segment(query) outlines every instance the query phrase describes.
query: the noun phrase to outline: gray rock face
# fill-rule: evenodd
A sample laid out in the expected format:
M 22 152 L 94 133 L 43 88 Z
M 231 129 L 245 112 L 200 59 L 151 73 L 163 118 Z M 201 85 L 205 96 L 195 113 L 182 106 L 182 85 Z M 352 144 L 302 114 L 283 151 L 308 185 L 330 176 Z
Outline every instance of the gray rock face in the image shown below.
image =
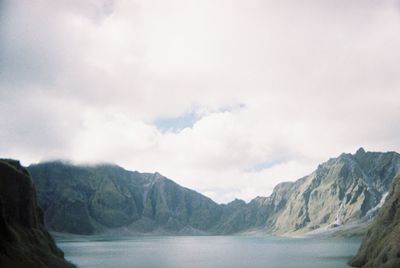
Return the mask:
M 238 199 L 226 205 L 219 205 L 201 194 L 180 186 L 159 174 L 150 174 L 127 171 L 117 166 L 103 165 L 89 167 L 68 165 L 60 162 L 52 162 L 29 166 L 29 170 L 33 176 L 39 195 L 39 202 L 45 212 L 45 221 L 53 231 L 87 234 L 95 233 L 117 228 L 124 228 L 138 232 L 149 232 L 161 229 L 170 232 L 180 232 L 184 230 L 193 230 L 215 234 L 227 234 L 250 231 L 259 231 L 278 234 L 291 233 L 301 233 L 320 228 L 327 228 L 358 221 L 369 220 L 375 216 L 391 184 L 393 176 L 400 171 L 400 155 L 394 152 L 383 153 L 369 152 L 359 149 L 356 154 L 343 154 L 322 164 L 312 173 L 294 182 L 278 183 L 270 197 L 258 197 L 247 203 Z
M 269 198 L 257 198 L 251 201 L 243 210 L 256 212 L 260 221 L 253 219 L 247 224 L 246 228 L 262 228 L 265 232 L 278 234 L 291 233 L 302 233 L 321 228 L 328 228 L 350 223 L 370 220 L 375 216 L 381 205 L 395 175 L 400 172 L 400 155 L 394 152 L 382 153 L 366 152 L 361 148 L 354 154 L 343 154 L 320 165 L 313 173 L 294 182 L 286 182 L 277 185 Z
M 270 197 L 257 197 L 247 204 L 235 202 L 225 206 L 223 217 L 217 228 L 218 233 L 247 231 L 252 230 L 261 230 L 267 233 L 281 234 L 290 233 L 302 233 L 321 228 L 329 228 L 345 224 L 369 220 L 374 217 L 382 204 L 391 184 L 393 176 L 400 171 L 400 155 L 394 152 L 382 153 L 366 152 L 361 148 L 354 154 L 343 154 L 320 165 L 313 173 L 294 182 L 285 182 L 277 185 Z
M 366 152 L 360 148 L 355 155 L 343 154 L 320 165 L 312 174 L 297 181 L 287 188 L 284 192 L 286 203 L 282 208 L 274 211 L 274 215 L 269 215 L 274 219 L 271 225 L 271 232 L 282 233 L 297 231 L 303 232 L 323 227 L 340 225 L 372 217 L 371 212 L 378 205 L 389 190 L 393 176 L 400 171 L 400 155 L 394 152 L 382 153 Z
M 393 268 L 400 267 L 400 173 L 394 180 L 393 185 L 384 205 L 375 219 L 362 243 L 357 255 L 348 263 L 351 265 L 357 267 L 380 267 Z

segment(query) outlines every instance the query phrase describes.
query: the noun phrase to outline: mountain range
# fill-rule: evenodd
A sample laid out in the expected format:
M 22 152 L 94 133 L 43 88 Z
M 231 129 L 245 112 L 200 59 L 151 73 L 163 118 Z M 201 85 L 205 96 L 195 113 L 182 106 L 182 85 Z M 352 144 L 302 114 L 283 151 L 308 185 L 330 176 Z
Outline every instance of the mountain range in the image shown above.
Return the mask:
M 270 196 L 256 198 L 247 203 L 242 200 L 235 200 L 227 204 L 218 204 L 209 198 L 195 191 L 188 189 L 157 173 L 142 173 L 126 170 L 119 166 L 106 164 L 89 166 L 75 165 L 60 161 L 47 162 L 28 166 L 38 193 L 39 204 L 44 211 L 46 225 L 52 231 L 79 234 L 97 234 L 101 233 L 124 234 L 149 233 L 167 234 L 227 234 L 251 232 L 259 232 L 273 234 L 298 234 L 318 230 L 331 229 L 339 226 L 370 221 L 377 214 L 389 191 L 394 177 L 400 170 L 400 155 L 395 152 L 366 152 L 361 148 L 354 154 L 342 154 L 319 165 L 314 172 L 293 182 L 285 182 L 277 185 Z
M 75 267 L 64 259 L 63 253 L 56 245 L 45 227 L 58 232 L 80 234 L 141 234 L 145 233 L 172 234 L 226 234 L 256 232 L 275 234 L 292 234 L 315 233 L 334 230 L 347 226 L 369 226 L 357 255 L 348 262 L 353 267 L 400 267 L 400 191 L 399 154 L 392 152 L 382 153 L 365 151 L 361 148 L 354 154 L 343 154 L 319 165 L 314 172 L 296 181 L 278 184 L 269 197 L 258 197 L 247 203 L 241 200 L 235 200 L 228 204 L 218 204 L 197 192 L 183 187 L 157 173 L 153 174 L 128 171 L 116 165 L 79 166 L 57 161 L 31 165 L 29 171 L 14 160 L 0 158 L 0 267 L 19 267 L 23 268 L 48 267 Z

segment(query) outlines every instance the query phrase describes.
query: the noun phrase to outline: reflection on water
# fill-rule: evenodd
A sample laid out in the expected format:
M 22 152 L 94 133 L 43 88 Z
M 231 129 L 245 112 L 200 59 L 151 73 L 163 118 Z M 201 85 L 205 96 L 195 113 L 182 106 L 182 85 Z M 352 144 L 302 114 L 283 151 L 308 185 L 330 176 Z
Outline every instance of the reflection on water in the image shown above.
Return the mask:
M 150 237 L 145 236 L 114 240 L 114 239 L 99 238 L 90 240 L 60 240 L 56 242 L 63 250 L 67 259 L 82 268 L 127 268 L 138 267 L 142 268 L 151 267 L 169 268 L 190 267 L 219 267 L 223 268 L 248 267 L 282 267 L 286 268 L 297 267 L 317 268 L 330 267 L 334 268 L 347 267 L 346 262 L 351 256 L 355 254 L 360 244 L 360 240 L 356 239 L 301 239 L 269 237 L 222 236 Z

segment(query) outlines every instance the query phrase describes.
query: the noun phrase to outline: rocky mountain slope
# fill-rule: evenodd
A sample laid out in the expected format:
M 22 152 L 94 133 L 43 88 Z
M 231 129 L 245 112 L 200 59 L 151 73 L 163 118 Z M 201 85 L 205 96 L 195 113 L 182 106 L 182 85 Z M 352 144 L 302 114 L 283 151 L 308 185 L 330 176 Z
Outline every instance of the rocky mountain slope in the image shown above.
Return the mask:
M 332 227 L 360 220 L 367 220 L 373 217 L 382 201 L 389 190 L 393 178 L 400 170 L 400 155 L 394 152 L 383 153 L 367 152 L 360 148 L 355 155 L 343 154 L 322 164 L 311 174 L 287 186 L 283 198 L 285 205 L 274 211 L 272 218 L 272 232 L 283 233 L 297 231 L 309 231 L 323 227 Z
M 39 193 L 39 202 L 45 212 L 46 223 L 53 231 L 89 234 L 118 229 L 122 231 L 149 232 L 156 231 L 222 234 L 255 231 L 280 234 L 309 232 L 316 229 L 331 228 L 345 224 L 369 220 L 374 217 L 382 204 L 392 182 L 392 178 L 400 171 L 400 155 L 394 152 L 381 153 L 377 152 L 366 152 L 361 148 L 354 154 L 343 154 L 322 164 L 312 173 L 294 182 L 286 182 L 277 185 L 270 197 L 258 197 L 247 203 L 238 199 L 226 205 L 218 205 L 207 197 L 178 185 L 157 173 L 150 174 L 127 171 L 117 166 L 110 165 L 88 166 L 75 166 L 59 162 L 44 163 L 30 166 L 29 168 Z
M 74 166 L 59 162 L 50 162 L 42 164 L 29 166 L 29 169 L 39 193 L 39 202 L 45 213 L 46 224 L 54 231 L 81 234 L 90 234 L 102 232 L 112 229 L 118 229 L 133 232 L 185 232 L 189 233 L 205 231 L 211 228 L 213 224 L 219 220 L 222 211 L 221 207 L 210 199 L 196 192 L 180 186 L 157 173 L 151 174 L 127 171 L 120 167 L 112 165 L 82 166 Z
M 269 197 L 257 197 L 247 204 L 229 204 L 225 207 L 233 212 L 219 223 L 218 231 L 224 233 L 225 229 L 237 231 L 260 229 L 268 233 L 282 234 L 293 233 L 302 233 L 312 231 L 316 229 L 331 228 L 345 224 L 370 220 L 375 216 L 389 190 L 393 178 L 400 170 L 400 155 L 394 152 L 381 153 L 375 152 L 366 152 L 361 148 L 354 154 L 343 154 L 320 165 L 313 173 L 294 182 L 279 183 Z M 232 209 L 233 205 L 237 209 Z
M 351 260 L 349 264 L 356 267 L 384 267 L 391 268 L 400 267 L 400 175 L 398 175 L 394 180 L 390 193 L 384 205 L 375 219 L 364 240 L 356 256 Z
M 57 248 L 53 240 L 49 234 L 45 229 L 43 223 L 43 214 L 37 205 L 36 194 L 30 177 L 27 171 L 17 161 L 0 159 L 0 267 L 39 268 L 53 267 L 70 268 L 75 267 L 64 260 L 62 251 Z

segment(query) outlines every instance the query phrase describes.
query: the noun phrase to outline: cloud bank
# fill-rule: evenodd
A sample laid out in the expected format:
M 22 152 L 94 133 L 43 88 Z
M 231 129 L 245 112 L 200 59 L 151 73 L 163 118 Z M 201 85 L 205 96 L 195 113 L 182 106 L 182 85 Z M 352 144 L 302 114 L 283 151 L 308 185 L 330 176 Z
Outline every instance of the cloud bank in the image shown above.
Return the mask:
M 277 182 L 296 179 L 312 171 L 320 162 L 344 152 L 354 152 L 360 145 L 369 150 L 400 150 L 400 53 L 400 3 L 394 0 L 306 1 L 232 1 L 136 0 L 34 1 L 6 1 L 0 4 L 0 150 L 2 156 L 20 159 L 26 164 L 50 159 L 61 158 L 84 163 L 113 162 L 134 170 L 162 173 L 183 185 L 204 193 L 219 202 L 227 202 L 235 198 L 249 199 L 259 195 L 269 195 Z

